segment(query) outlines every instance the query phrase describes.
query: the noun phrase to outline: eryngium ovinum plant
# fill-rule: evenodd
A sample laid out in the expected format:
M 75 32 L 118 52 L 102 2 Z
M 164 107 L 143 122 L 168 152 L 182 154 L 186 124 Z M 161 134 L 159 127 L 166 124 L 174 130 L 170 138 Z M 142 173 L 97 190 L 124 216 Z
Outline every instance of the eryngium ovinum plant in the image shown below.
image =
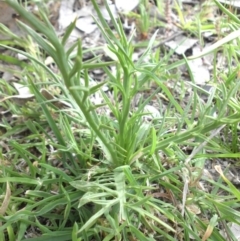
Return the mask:
M 5 182 L 28 182 L 35 187 L 26 193 L 26 197 L 39 202 L 27 202 L 25 209 L 15 213 L 9 213 L 0 230 L 7 230 L 9 237 L 15 227 L 13 222 L 18 222 L 21 227 L 18 238 L 22 239 L 30 226 L 36 226 L 39 230 L 41 238 L 34 238 L 30 240 L 69 240 L 189 240 L 193 238 L 199 241 L 209 224 L 185 207 L 190 204 L 208 212 L 214 212 L 214 205 L 203 201 L 203 191 L 192 185 L 193 190 L 189 191 L 189 184 L 197 180 L 199 173 L 193 172 L 191 160 L 185 163 L 187 157 L 180 147 L 190 146 L 194 149 L 208 139 L 210 132 L 220 127 L 228 120 L 225 116 L 229 95 L 221 95 L 223 89 L 215 88 L 214 96 L 210 93 L 206 109 L 203 105 L 195 89 L 187 106 L 183 108 L 165 85 L 164 80 L 170 68 L 167 64 L 168 57 L 162 60 L 151 51 L 157 33 L 154 34 L 144 52 L 137 61 L 133 61 L 134 48 L 131 42 L 134 35 L 127 37 L 119 20 L 113 17 L 107 4 L 105 4 L 115 30 L 110 29 L 100 12 L 95 0 L 91 0 L 97 14 L 96 22 L 106 40 L 108 52 L 115 56 L 113 62 L 101 62 L 100 58 L 94 58 L 84 63 L 82 59 L 83 51 L 80 38 L 69 50 L 65 48 L 69 36 L 74 27 L 74 22 L 67 28 L 63 37 L 59 39 L 47 18 L 42 14 L 42 22 L 13 0 L 7 0 L 8 4 L 16 10 L 26 21 L 28 25 L 20 23 L 21 26 L 41 50 L 51 57 L 59 70 L 59 74 L 54 73 L 39 57 L 7 46 L 3 46 L 23 54 L 28 58 L 30 68 L 21 73 L 31 88 L 54 137 L 49 142 L 57 150 L 59 160 L 65 168 L 63 170 L 51 165 L 48 161 L 37 163 L 41 171 L 36 181 L 29 177 L 13 179 L 5 178 Z M 160 91 L 168 101 L 168 108 L 156 117 L 149 115 L 145 108 Z M 68 108 L 61 108 L 49 101 L 40 91 L 43 86 L 47 88 L 52 85 L 60 89 L 59 101 L 63 100 L 68 103 Z M 93 85 L 89 72 L 96 68 L 101 68 L 106 72 L 105 82 Z M 219 101 L 225 101 L 225 105 L 218 105 L 219 109 L 214 111 L 218 116 L 213 118 L 213 96 Z M 93 103 L 91 97 L 94 93 L 100 94 L 104 101 L 100 106 Z M 151 81 L 156 87 L 146 98 L 143 94 Z M 213 229 L 213 235 L 219 240 L 223 240 L 217 229 Z M 45 73 L 46 79 L 39 79 L 39 69 Z M 44 172 L 54 174 L 55 179 L 46 178 Z M 50 192 L 53 184 L 59 192 L 52 194 Z M 112 73 L 109 69 L 109 65 L 115 65 L 116 72 Z M 103 85 L 107 86 L 111 93 L 105 93 L 102 89 Z M 136 96 L 142 93 L 142 96 L 135 107 Z M 38 220 L 49 220 L 47 225 Z M 60 214 L 55 214 L 57 207 Z M 161 108 L 161 99 L 158 104 Z M 234 95 L 233 90 L 229 94 Z

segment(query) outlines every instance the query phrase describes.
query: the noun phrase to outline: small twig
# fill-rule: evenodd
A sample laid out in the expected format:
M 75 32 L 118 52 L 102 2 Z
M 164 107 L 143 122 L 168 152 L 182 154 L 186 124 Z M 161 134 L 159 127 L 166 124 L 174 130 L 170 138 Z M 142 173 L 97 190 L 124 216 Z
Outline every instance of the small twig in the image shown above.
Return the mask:
M 169 41 L 175 38 L 184 33 L 184 31 L 180 31 L 178 32 L 173 34 L 165 39 L 161 41 L 156 45 L 152 47 L 152 51 L 153 50 L 159 47 Z
M 167 42 L 175 38 L 184 33 L 183 31 L 180 31 L 172 35 L 161 41 L 157 44 L 151 48 L 152 51 L 158 48 Z M 139 53 L 139 58 L 144 54 L 145 50 L 144 50 Z
M 172 1 L 170 0 L 166 0 L 165 3 L 165 15 L 167 22 L 168 25 L 171 25 L 172 21 L 171 16 L 172 11 L 171 4 Z

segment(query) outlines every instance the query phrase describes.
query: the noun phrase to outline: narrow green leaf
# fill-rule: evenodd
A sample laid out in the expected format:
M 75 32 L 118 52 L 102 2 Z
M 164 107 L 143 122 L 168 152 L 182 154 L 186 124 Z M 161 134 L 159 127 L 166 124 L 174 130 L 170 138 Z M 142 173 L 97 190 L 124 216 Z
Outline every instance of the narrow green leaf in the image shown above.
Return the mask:
M 81 239 L 77 237 L 78 235 L 77 234 L 79 229 L 77 223 L 75 222 L 73 227 L 72 234 L 72 241 L 81 241 Z
M 157 141 L 156 131 L 154 127 L 151 128 L 152 130 L 151 134 L 152 132 L 152 146 L 150 151 L 150 155 L 153 155 L 154 154 L 156 149 Z
M 5 183 L 9 182 L 18 183 L 26 184 L 35 185 L 41 186 L 43 183 L 43 181 L 39 179 L 39 180 L 27 178 L 15 177 L 3 177 L 5 178 L 0 178 L 0 183 Z
M 69 74 L 69 77 L 67 78 L 71 79 L 77 72 L 81 72 L 82 68 L 82 49 L 81 42 L 82 41 L 78 40 L 78 46 L 77 44 L 78 48 L 76 58 L 74 60 L 75 64 L 74 62 L 74 65 L 71 70 Z
M 79 233 L 80 233 L 85 230 L 87 230 L 94 225 L 103 214 L 111 209 L 114 205 L 118 203 L 118 202 L 117 198 L 116 200 L 109 201 L 108 204 L 103 207 L 88 220 L 81 228 L 78 232 Z
M 64 35 L 62 39 L 61 44 L 64 46 L 66 44 L 69 37 L 72 32 L 75 28 L 76 23 L 77 19 L 77 18 L 72 22 L 70 23 L 68 27 L 64 30 Z

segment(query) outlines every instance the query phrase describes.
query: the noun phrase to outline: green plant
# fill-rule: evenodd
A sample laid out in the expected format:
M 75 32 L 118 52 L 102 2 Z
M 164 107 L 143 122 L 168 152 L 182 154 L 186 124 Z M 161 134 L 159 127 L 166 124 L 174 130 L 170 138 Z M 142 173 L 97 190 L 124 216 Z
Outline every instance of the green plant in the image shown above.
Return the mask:
M 205 231 L 209 227 L 212 240 L 224 240 L 216 226 L 221 221 L 222 215 L 231 213 L 235 210 L 226 206 L 235 201 L 234 195 L 219 196 L 222 205 L 217 205 L 216 196 L 217 189 L 229 190 L 219 182 L 213 182 L 216 188 L 213 193 L 206 194 L 196 186 L 200 175 L 196 168 L 199 163 L 203 166 L 207 151 L 220 152 L 219 140 L 209 134 L 220 127 L 230 123 L 234 125 L 238 122 L 240 116 L 235 99 L 239 84 L 235 85 L 215 84 L 213 92 L 209 93 L 192 83 L 193 93 L 185 107 L 180 104 L 164 82 L 170 74 L 171 69 L 184 62 L 188 65 L 188 59 L 167 67 L 168 56 L 161 61 L 158 54 L 153 55 L 151 51 L 156 35 L 154 34 L 144 52 L 135 63 L 133 59 L 134 49 L 131 42 L 134 36 L 126 37 L 120 20 L 115 20 L 107 6 L 116 35 L 103 18 L 95 0 L 91 0 L 98 15 L 98 25 L 107 43 L 108 50 L 115 56 L 116 61 L 102 62 L 97 57 L 83 63 L 83 51 L 80 40 L 67 51 L 64 47 L 75 23 L 70 24 L 61 40 L 57 36 L 47 18 L 42 14 L 43 23 L 30 14 L 15 1 L 7 0 L 8 4 L 14 8 L 34 29 L 19 23 L 36 44 L 37 52 L 31 52 L 29 47 L 25 52 L 6 45 L 1 46 L 26 56 L 29 62 L 21 74 L 21 82 L 30 88 L 35 97 L 33 109 L 30 104 L 17 108 L 9 101 L 4 104 L 10 106 L 12 112 L 25 116 L 26 120 L 12 128 L 12 123 L 3 123 L 6 130 L 1 139 L 12 137 L 18 128 L 26 134 L 8 142 L 11 160 L 15 165 L 4 164 L 1 168 L 1 188 L 8 200 L 11 189 L 11 198 L 2 213 L 0 231 L 5 233 L 1 240 L 30 240 L 34 241 L 55 240 L 155 240 L 191 240 L 202 240 Z M 144 109 L 159 92 L 170 102 L 165 111 L 161 110 L 157 118 Z M 103 68 L 107 76 L 105 82 L 97 84 L 90 78 L 89 71 L 95 68 Z M 145 91 L 153 83 L 158 87 L 146 97 L 141 97 L 138 106 L 133 105 L 136 95 Z M 51 56 L 59 70 L 59 74 L 54 73 L 44 62 L 45 55 Z M 198 152 L 190 158 L 180 147 L 190 146 Z M 94 93 L 100 93 L 104 101 L 98 105 L 94 104 L 91 98 Z M 52 99 L 43 94 L 45 89 L 52 90 L 56 92 L 56 98 Z M 106 84 L 112 91 L 112 99 L 101 89 Z M 205 106 L 199 96 L 199 92 L 207 95 L 208 99 Z M 26 170 L 16 170 L 21 160 L 27 165 Z M 194 206 L 200 208 L 202 217 L 189 208 Z M 23 237 L 32 230 L 37 237 L 33 238 Z M 109 65 L 116 65 L 116 75 L 109 70 Z M 63 108 L 55 103 L 67 103 L 67 108 Z M 232 73 L 231 83 L 238 73 Z M 10 89 L 10 84 L 0 90 Z M 110 110 L 112 115 L 106 114 L 106 110 Z M 150 61 L 146 62 L 145 57 L 150 57 Z M 186 88 L 182 87 L 183 97 Z M 211 216 L 210 221 L 203 218 Z M 159 107 L 162 100 L 158 97 Z M 238 213 L 233 219 L 237 220 Z M 206 143 L 199 150 L 202 143 Z M 7 57 L 6 61 L 13 60 Z M 5 159 L 6 153 L 1 156 Z

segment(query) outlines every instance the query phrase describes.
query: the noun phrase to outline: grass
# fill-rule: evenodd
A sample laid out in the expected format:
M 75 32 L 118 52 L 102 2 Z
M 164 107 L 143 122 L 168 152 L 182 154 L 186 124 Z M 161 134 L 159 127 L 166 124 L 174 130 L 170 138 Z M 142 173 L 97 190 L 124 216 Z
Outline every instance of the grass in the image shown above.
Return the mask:
M 192 82 L 192 93 L 185 108 L 166 85 L 168 77 L 175 74 L 178 67 L 184 63 L 188 65 L 189 58 L 170 64 L 171 53 L 161 58 L 162 53 L 150 51 L 155 43 L 156 33 L 151 37 L 145 51 L 137 61 L 133 61 L 134 46 L 130 37 L 126 36 L 119 20 L 112 19 L 114 34 L 102 16 L 95 1 L 92 2 L 98 14 L 98 25 L 108 45 L 108 49 L 115 58 L 110 62 L 103 62 L 97 57 L 84 62 L 82 58 L 86 51 L 82 47 L 80 40 L 68 51 L 64 47 L 75 23 L 70 24 L 61 40 L 57 37 L 47 18 L 42 15 L 43 23 L 21 7 L 14 0 L 7 0 L 8 4 L 14 8 L 33 28 L 20 24 L 30 37 L 23 41 L 16 36 L 13 36 L 14 48 L 10 41 L 0 46 L 28 57 L 28 61 L 21 63 L 21 71 L 14 72 L 20 83 L 29 88 L 34 95 L 34 99 L 22 105 L 15 99 L 7 97 L 17 94 L 11 84 L 1 79 L 0 91 L 4 99 L 1 103 L 2 108 L 9 110 L 11 117 L 3 115 L 1 125 L 1 158 L 0 187 L 1 191 L 0 222 L 0 240 L 18 241 L 22 240 L 34 241 L 127 240 L 236 240 L 228 226 L 229 222 L 239 224 L 239 192 L 218 168 L 220 180 L 216 181 L 203 177 L 201 172 L 207 159 L 213 160 L 217 158 L 239 158 L 238 127 L 240 116 L 238 94 L 239 85 L 238 76 L 238 40 L 231 42 L 237 35 L 230 39 L 223 38 L 220 45 L 227 60 L 227 71 L 218 71 L 216 56 L 219 44 L 209 49 L 215 53 L 212 83 L 212 92 L 206 92 Z M 166 110 L 160 109 L 158 117 L 150 117 L 145 107 L 155 99 L 161 108 L 164 104 L 159 94 L 169 101 Z M 90 70 L 101 67 L 107 76 L 103 83 L 96 83 L 90 76 Z M 234 33 L 239 24 L 238 19 L 217 2 L 216 3 L 232 20 L 229 26 Z M 136 108 L 132 103 L 138 94 L 147 90 L 152 83 L 157 88 L 146 97 L 141 97 Z M 55 72 L 45 64 L 46 55 L 51 56 L 59 72 Z M 94 104 L 92 97 L 99 92 L 104 101 L 100 104 Z M 19 64 L 15 57 L 0 55 L 9 63 Z M 201 188 L 199 182 L 201 176 L 205 181 L 205 185 L 212 187 L 210 191 Z M 184 82 L 178 78 L 176 84 L 181 83 L 183 101 L 186 90 Z M 108 86 L 112 94 L 112 98 L 102 90 L 102 86 Z M 200 97 L 201 92 L 208 96 L 204 104 Z M 116 74 L 109 70 L 109 65 L 116 65 Z M 191 155 L 185 150 L 188 146 L 191 150 Z M 227 236 L 222 234 L 223 229 Z M 145 62 L 147 56 L 150 60 Z M 200 33 L 196 26 L 196 32 Z

